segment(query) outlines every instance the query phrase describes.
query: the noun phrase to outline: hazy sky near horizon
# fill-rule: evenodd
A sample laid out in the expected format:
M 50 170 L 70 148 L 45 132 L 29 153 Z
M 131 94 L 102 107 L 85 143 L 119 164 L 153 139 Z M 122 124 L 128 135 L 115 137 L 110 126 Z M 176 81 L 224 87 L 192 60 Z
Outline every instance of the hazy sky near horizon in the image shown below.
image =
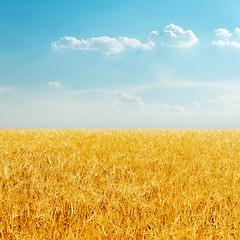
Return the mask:
M 240 128 L 240 2 L 236 0 L 225 1 L 221 0 L 184 1 L 134 0 L 128 1 L 92 0 L 86 1 L 78 0 L 6 1 L 0 1 L 0 128 Z

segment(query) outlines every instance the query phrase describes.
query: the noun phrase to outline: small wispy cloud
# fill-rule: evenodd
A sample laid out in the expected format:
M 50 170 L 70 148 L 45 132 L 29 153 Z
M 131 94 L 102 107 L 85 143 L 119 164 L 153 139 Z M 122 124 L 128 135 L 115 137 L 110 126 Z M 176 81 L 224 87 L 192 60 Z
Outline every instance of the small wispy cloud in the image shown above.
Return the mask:
M 240 95 L 238 94 L 228 94 L 224 95 L 221 95 L 213 99 L 207 101 L 213 105 L 215 109 L 219 109 L 222 114 L 222 117 L 228 116 L 232 119 L 235 119 L 240 118 Z M 236 121 L 239 122 L 239 120 Z
M 124 102 L 133 103 L 137 103 L 139 105 L 144 105 L 144 104 L 141 97 L 139 96 L 131 96 L 129 93 L 125 92 L 120 92 L 119 95 L 118 94 L 120 100 Z
M 52 87 L 60 88 L 61 86 L 59 82 L 55 81 L 53 82 L 48 82 L 48 85 Z
M 111 89 L 97 89 L 91 88 L 89 89 L 85 89 L 73 91 L 69 91 L 68 94 L 74 94 L 85 95 L 85 101 L 89 101 L 93 104 L 97 101 L 98 103 L 102 103 L 106 108 L 110 108 L 115 110 L 120 111 L 120 109 L 128 111 L 145 111 L 149 112 L 153 111 L 162 112 L 184 112 L 184 107 L 180 105 L 170 105 L 166 103 L 160 103 L 154 102 L 144 101 L 141 96 L 129 93 L 127 90 Z
M 218 38 L 222 38 L 221 39 L 212 41 L 212 45 L 214 45 L 218 47 L 226 47 L 224 46 L 231 47 L 240 48 L 240 30 L 239 28 L 235 28 L 235 31 L 232 33 L 231 33 L 226 29 L 220 28 L 216 30 L 215 29 L 215 34 Z
M 69 94 L 77 94 L 75 95 L 79 94 L 96 93 L 109 93 L 116 92 L 116 90 L 108 88 L 87 88 L 89 89 L 75 90 L 68 91 Z
M 179 105 L 176 105 L 172 106 L 168 104 L 165 103 L 161 104 L 154 102 L 147 102 L 143 101 L 142 97 L 138 96 L 133 96 L 126 92 L 120 92 L 118 96 L 120 101 L 121 102 L 115 101 L 119 104 L 123 103 L 136 104 L 138 107 L 146 109 L 144 110 L 157 111 L 173 111 L 182 112 L 185 110 L 183 106 Z
M 171 88 L 193 89 L 198 89 L 200 88 L 208 90 L 210 89 L 214 91 L 227 92 L 232 93 L 236 93 L 240 87 L 240 83 L 238 80 L 216 81 L 211 81 L 213 82 L 207 81 L 198 81 L 178 80 L 179 81 L 173 80 L 169 80 L 165 81 L 158 81 L 140 85 L 132 86 L 131 90 L 132 92 L 136 92 L 143 91 L 147 89 L 166 88 L 172 89 Z
M 217 99 L 209 100 L 210 103 L 224 103 L 222 104 L 236 103 L 240 104 L 240 95 L 238 94 L 229 94 L 227 95 L 222 95 L 216 98 Z
M 153 42 L 143 43 L 141 43 L 138 39 L 132 38 L 123 37 L 113 38 L 105 36 L 97 37 L 93 37 L 89 39 L 86 40 L 82 39 L 82 40 L 72 37 L 65 36 L 65 37 L 60 38 L 60 40 L 51 43 L 52 48 L 56 50 L 63 48 L 67 48 L 72 49 L 90 51 L 99 51 L 107 55 L 119 53 L 124 51 L 128 48 L 133 48 L 137 49 L 148 50 L 152 49 L 155 45 Z
M 11 92 L 14 90 L 12 88 L 2 87 L 0 84 L 0 94 L 6 92 Z
M 191 30 L 184 31 L 181 27 L 178 26 L 173 24 L 168 24 L 170 25 L 165 26 L 162 32 L 154 31 L 150 32 L 150 39 L 154 42 L 158 42 L 163 46 L 179 48 L 186 48 L 191 47 L 196 44 L 199 40 Z
M 199 102 L 194 102 L 188 105 L 191 107 L 197 108 L 201 107 L 201 104 Z

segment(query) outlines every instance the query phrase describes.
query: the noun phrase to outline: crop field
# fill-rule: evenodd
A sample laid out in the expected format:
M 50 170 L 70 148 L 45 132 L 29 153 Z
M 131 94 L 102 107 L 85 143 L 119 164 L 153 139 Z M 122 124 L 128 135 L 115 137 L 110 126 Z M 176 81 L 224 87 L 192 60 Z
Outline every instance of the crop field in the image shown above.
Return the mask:
M 83 130 L 0 130 L 0 239 L 109 239 L 240 239 L 240 130 L 164 130 L 156 129 L 122 130 Z

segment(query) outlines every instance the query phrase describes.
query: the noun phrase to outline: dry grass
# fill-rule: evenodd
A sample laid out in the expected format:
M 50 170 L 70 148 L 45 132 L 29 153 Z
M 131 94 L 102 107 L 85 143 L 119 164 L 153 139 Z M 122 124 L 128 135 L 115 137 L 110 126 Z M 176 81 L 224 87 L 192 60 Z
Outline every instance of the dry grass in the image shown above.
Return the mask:
M 0 130 L 0 239 L 148 239 L 240 239 L 240 131 L 236 130 L 150 130 Z

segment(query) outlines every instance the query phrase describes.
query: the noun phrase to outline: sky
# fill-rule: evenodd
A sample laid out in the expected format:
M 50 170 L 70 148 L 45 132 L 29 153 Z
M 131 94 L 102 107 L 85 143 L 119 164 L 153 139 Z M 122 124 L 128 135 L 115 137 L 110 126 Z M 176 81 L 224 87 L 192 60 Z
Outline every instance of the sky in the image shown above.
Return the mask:
M 240 128 L 240 2 L 236 0 L 204 0 L 200 1 L 184 0 L 180 1 L 174 0 L 167 1 L 153 0 L 122 0 L 118 1 L 106 0 L 50 0 L 42 0 L 6 1 L 0 0 L 0 128 L 200 128 Z

